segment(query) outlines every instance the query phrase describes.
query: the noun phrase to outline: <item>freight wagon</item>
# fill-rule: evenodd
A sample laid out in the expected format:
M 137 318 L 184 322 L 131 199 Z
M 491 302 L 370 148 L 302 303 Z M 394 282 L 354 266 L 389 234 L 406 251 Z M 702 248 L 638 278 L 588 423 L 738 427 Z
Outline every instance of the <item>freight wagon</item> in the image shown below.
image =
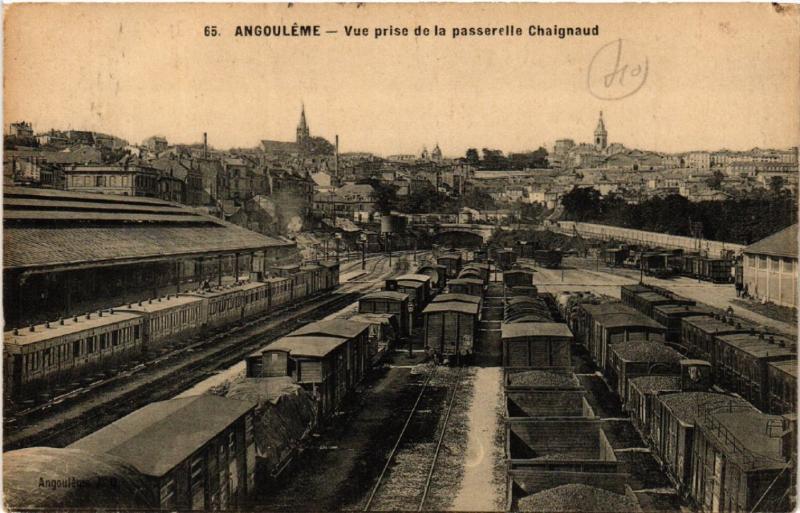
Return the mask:
M 440 292 L 445 288 L 447 277 L 447 267 L 436 264 L 434 265 L 428 265 L 421 267 L 417 270 L 417 274 L 425 275 L 430 277 L 432 291 Z
M 562 252 L 558 250 L 536 250 L 534 253 L 534 262 L 539 266 L 551 269 L 558 268 L 561 266 L 562 256 Z
M 506 288 L 519 287 L 531 287 L 533 284 L 533 274 L 531 271 L 520 269 L 511 269 L 503 273 L 503 282 Z
M 517 254 L 513 250 L 508 248 L 504 248 L 496 251 L 495 255 L 496 259 L 496 264 L 499 269 L 503 271 L 510 269 L 516 261 Z
M 767 368 L 767 378 L 769 390 L 769 399 L 767 411 L 774 414 L 782 414 L 796 412 L 797 406 L 797 368 L 798 362 L 796 358 L 791 360 L 786 360 L 769 362 Z
M 709 317 L 713 316 L 713 312 L 709 309 L 701 306 L 693 305 L 682 305 L 669 303 L 653 307 L 653 313 L 652 318 L 666 328 L 665 340 L 677 344 L 680 344 L 681 334 L 682 319 L 686 317 L 693 317 L 700 316 Z
M 521 322 L 519 323 L 503 323 L 501 329 L 503 360 L 503 366 L 507 368 L 526 368 L 567 367 L 571 366 L 570 349 L 573 337 L 566 324 L 550 322 Z
M 410 335 L 411 319 L 412 312 L 409 308 L 409 296 L 403 293 L 392 291 L 378 291 L 366 294 L 359 299 L 359 304 L 358 309 L 359 313 L 388 313 L 397 315 L 399 322 L 399 336 L 402 338 Z
M 477 330 L 480 309 L 478 304 L 458 301 L 442 301 L 430 303 L 423 312 L 424 318 L 424 331 L 425 347 L 444 359 L 458 359 L 471 356 L 474 349 L 474 342 Z
M 452 293 L 456 293 L 469 294 L 479 296 L 483 296 L 484 283 L 481 279 L 475 278 L 456 278 L 448 281 L 448 291 Z
M 611 388 L 616 391 L 623 404 L 623 410 L 628 410 L 628 384 L 630 379 L 638 376 L 659 374 L 668 375 L 674 375 L 679 374 L 680 370 L 679 362 L 683 359 L 683 355 L 659 342 L 643 340 L 632 341 L 609 344 L 607 351 L 608 355 L 608 362 L 605 368 L 605 374 Z
M 431 300 L 432 294 L 431 277 L 424 274 L 404 274 L 406 275 L 401 275 L 394 278 L 400 288 L 407 287 L 412 287 L 411 283 L 402 283 L 405 282 L 415 282 L 419 284 L 419 286 L 412 286 L 416 290 L 421 290 L 422 293 L 418 299 L 421 305 L 427 304 L 427 302 Z
M 437 264 L 446 267 L 446 279 L 456 278 L 462 267 L 462 257 L 460 253 L 449 253 L 440 255 L 437 259 Z
M 670 297 L 654 292 L 643 292 L 633 296 L 633 303 L 631 306 L 648 317 L 653 318 L 653 310 L 656 306 L 669 305 L 677 305 L 694 306 L 696 303 L 692 300 L 681 298 L 676 296 Z

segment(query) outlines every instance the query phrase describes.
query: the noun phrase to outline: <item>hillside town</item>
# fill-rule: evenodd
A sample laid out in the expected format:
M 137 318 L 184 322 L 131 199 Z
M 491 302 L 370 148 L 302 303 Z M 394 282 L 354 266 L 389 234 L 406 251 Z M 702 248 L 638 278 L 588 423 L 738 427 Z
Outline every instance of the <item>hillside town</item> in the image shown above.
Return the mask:
M 216 149 L 205 132 L 200 143 L 178 144 L 156 134 L 136 145 L 110 134 L 88 131 L 48 129 L 40 132 L 25 120 L 9 124 L 5 137 L 4 184 L 71 191 L 157 198 L 186 205 L 262 234 L 291 237 L 312 229 L 354 231 L 377 221 L 376 214 L 391 210 L 404 215 L 439 213 L 452 220 L 475 222 L 506 220 L 519 216 L 525 205 L 539 205 L 543 211 L 557 211 L 563 196 L 576 189 L 594 188 L 603 197 L 613 196 L 631 204 L 677 194 L 694 203 L 734 199 L 764 191 L 783 191 L 796 197 L 798 188 L 798 148 L 700 151 L 668 153 L 632 148 L 610 139 L 609 122 L 600 111 L 593 133 L 585 127 L 576 127 L 576 133 L 587 132 L 583 139 L 560 138 L 548 149 L 506 154 L 496 149 L 469 149 L 464 156 L 447 156 L 435 141 L 430 150 L 424 144 L 418 154 L 375 155 L 363 152 L 339 152 L 339 135 L 333 135 L 333 141 L 312 134 L 305 109 L 301 108 L 294 141 L 262 140 L 258 148 Z M 437 198 L 432 205 L 425 204 L 425 197 Z

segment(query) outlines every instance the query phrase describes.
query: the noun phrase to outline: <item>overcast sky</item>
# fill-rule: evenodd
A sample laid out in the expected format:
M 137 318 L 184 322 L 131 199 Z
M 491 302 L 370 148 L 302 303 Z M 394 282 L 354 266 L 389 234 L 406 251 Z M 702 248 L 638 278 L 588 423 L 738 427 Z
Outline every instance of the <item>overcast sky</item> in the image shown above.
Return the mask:
M 800 51 L 797 13 L 777 13 L 770 5 L 530 6 L 517 5 L 401 6 L 222 5 L 15 5 L 5 9 L 5 121 L 28 120 L 36 130 L 76 128 L 111 133 L 136 143 L 153 134 L 165 135 L 171 143 L 199 142 L 206 130 L 211 144 L 219 148 L 255 146 L 262 139 L 293 140 L 301 103 L 305 103 L 311 133 L 332 140 L 339 133 L 342 151 L 369 151 L 381 154 L 417 152 L 438 142 L 446 156 L 462 155 L 468 147 L 490 147 L 510 151 L 529 150 L 563 137 L 590 142 L 600 109 L 604 112 L 610 142 L 665 152 L 718 148 L 789 147 L 799 143 Z M 623 99 L 604 101 L 599 71 L 611 71 L 614 45 L 602 50 L 593 69 L 594 89 L 587 84 L 590 64 L 600 48 L 622 37 L 622 64 L 630 63 L 624 85 L 613 84 L 608 92 L 618 94 L 645 75 L 629 76 L 637 64 L 647 63 L 647 77 L 637 91 Z M 236 24 L 290 24 L 294 22 L 340 31 L 315 38 L 233 37 Z M 445 26 L 446 37 L 346 38 L 342 27 L 347 26 Z M 510 23 L 520 27 L 525 35 L 452 39 L 452 26 L 502 26 Z M 598 37 L 528 37 L 530 25 L 599 26 Z M 204 38 L 204 26 L 214 24 L 222 36 Z

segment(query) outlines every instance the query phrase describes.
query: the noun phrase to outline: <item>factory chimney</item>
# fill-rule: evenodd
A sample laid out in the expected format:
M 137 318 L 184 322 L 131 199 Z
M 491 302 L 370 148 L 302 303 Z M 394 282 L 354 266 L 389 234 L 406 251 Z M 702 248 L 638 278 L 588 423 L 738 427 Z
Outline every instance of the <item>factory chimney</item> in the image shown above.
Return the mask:
M 208 158 L 208 147 L 207 132 L 204 132 L 203 137 L 203 154 L 204 158 Z
M 335 138 L 335 176 L 338 181 L 339 175 L 339 137 L 336 133 Z

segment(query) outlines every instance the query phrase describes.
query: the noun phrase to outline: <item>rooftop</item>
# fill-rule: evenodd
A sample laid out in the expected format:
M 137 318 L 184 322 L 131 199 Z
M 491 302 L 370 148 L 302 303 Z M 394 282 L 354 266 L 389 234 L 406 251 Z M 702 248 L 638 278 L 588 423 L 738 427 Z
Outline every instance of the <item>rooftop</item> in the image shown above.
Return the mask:
M 657 400 L 670 410 L 675 418 L 684 424 L 693 427 L 702 412 L 707 408 L 730 406 L 737 406 L 750 407 L 749 403 L 745 400 L 736 396 L 712 392 L 693 391 L 662 395 Z
M 360 300 L 369 299 L 385 299 L 397 301 L 404 301 L 408 299 L 408 295 L 404 293 L 393 291 L 376 291 L 363 295 Z
M 782 257 L 791 257 L 796 259 L 798 256 L 798 224 L 795 224 L 744 248 L 743 253 L 775 256 Z
M 479 305 L 475 304 L 463 302 L 449 301 L 451 302 L 434 302 L 429 304 L 423 311 L 424 314 L 439 312 L 458 312 L 473 315 L 477 315 L 479 311 Z
M 132 413 L 72 444 L 68 448 L 85 450 L 89 452 L 110 454 L 133 466 L 143 474 L 158 477 L 166 474 L 252 409 L 254 404 L 212 395 L 201 395 L 152 403 Z M 170 439 L 170 443 L 163 442 Z
M 676 363 L 683 359 L 682 355 L 673 349 L 666 346 L 662 343 L 647 341 L 631 341 L 614 344 L 611 347 L 611 351 L 621 359 L 630 362 L 653 362 Z
M 292 337 L 312 335 L 331 336 L 343 338 L 354 338 L 369 329 L 368 325 L 363 323 L 354 321 L 353 319 L 330 319 L 310 323 L 290 333 L 287 337 Z
M 139 314 L 132 312 L 126 312 L 115 309 L 112 314 L 105 310 L 101 317 L 97 312 L 92 312 L 88 320 L 85 315 L 77 316 L 77 321 L 72 317 L 63 319 L 63 325 L 58 321 L 50 323 L 48 328 L 46 324 L 41 324 L 34 326 L 34 331 L 24 328 L 19 329 L 17 335 L 12 331 L 4 333 L 3 340 L 5 345 L 16 346 L 23 346 L 52 339 L 71 334 L 99 328 L 128 320 L 139 318 Z
M 146 312 L 151 313 L 201 301 L 198 297 L 194 296 L 176 295 L 170 295 L 143 301 L 131 303 L 119 307 L 119 310 L 139 312 Z
M 320 358 L 325 356 L 348 342 L 346 338 L 330 336 L 308 336 L 291 336 L 281 338 L 270 344 L 265 348 L 256 352 L 259 353 L 266 351 L 279 350 L 289 352 L 291 356 L 298 357 L 307 357 Z
M 4 267 L 16 269 L 56 269 L 162 260 L 177 256 L 224 254 L 240 251 L 257 250 L 287 244 L 273 238 L 264 236 L 210 216 L 199 214 L 189 208 L 163 201 L 149 198 L 94 194 L 16 187 L 7 187 L 4 191 Z
M 440 302 L 461 302 L 479 304 L 481 301 L 481 297 L 467 294 L 457 293 L 442 293 L 434 297 L 432 301 L 433 303 Z

